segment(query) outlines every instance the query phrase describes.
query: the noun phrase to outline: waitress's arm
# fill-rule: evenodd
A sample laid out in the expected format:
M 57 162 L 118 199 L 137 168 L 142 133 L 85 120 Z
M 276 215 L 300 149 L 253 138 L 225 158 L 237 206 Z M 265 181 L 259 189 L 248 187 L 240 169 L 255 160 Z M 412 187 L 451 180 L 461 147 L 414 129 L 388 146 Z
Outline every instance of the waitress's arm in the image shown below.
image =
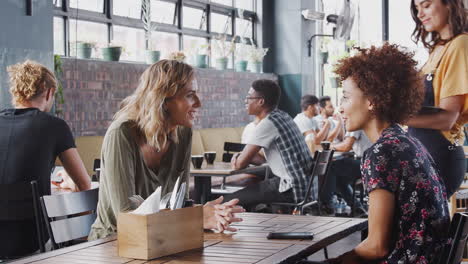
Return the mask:
M 407 123 L 408 126 L 418 128 L 424 128 L 440 130 L 450 130 L 454 125 L 460 114 L 464 101 L 464 95 L 455 95 L 457 96 L 452 96 L 441 99 L 439 107 L 443 109 L 443 111 L 437 113 L 431 114 L 419 114 L 409 119 Z

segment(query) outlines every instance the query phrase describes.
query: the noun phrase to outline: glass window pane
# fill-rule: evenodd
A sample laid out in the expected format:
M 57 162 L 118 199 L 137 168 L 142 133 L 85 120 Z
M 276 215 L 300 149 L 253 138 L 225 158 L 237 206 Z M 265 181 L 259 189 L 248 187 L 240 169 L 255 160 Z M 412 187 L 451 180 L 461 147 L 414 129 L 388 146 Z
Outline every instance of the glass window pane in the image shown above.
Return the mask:
M 235 7 L 246 10 L 254 11 L 253 4 L 253 0 L 235 0 Z
M 113 0 L 113 14 L 115 15 L 133 18 L 140 19 L 141 17 L 141 0 L 131 0 L 133 1 L 125 0 Z
M 176 3 L 171 3 L 159 1 L 152 1 L 151 4 L 151 15 L 152 21 L 160 23 L 170 24 L 174 24 L 175 4 Z
M 173 33 L 159 32 L 153 32 L 152 35 L 151 39 L 155 46 L 155 49 L 159 50 L 161 53 L 161 58 L 165 59 L 169 58 L 170 53 L 179 50 L 179 47 L 178 34 Z
M 184 53 L 186 54 L 187 58 L 187 63 L 192 64 L 196 63 L 195 62 L 194 57 L 198 54 L 204 54 L 209 55 L 208 52 L 207 39 L 205 38 L 189 36 L 185 35 L 184 37 L 183 35 L 183 41 Z
M 54 6 L 59 7 L 63 6 L 62 5 L 62 0 L 53 0 Z
M 200 9 L 192 8 L 183 6 L 183 27 L 185 27 L 202 30 L 206 30 L 206 17 L 204 10 Z
M 140 61 L 144 61 L 145 42 L 144 29 L 138 29 L 134 28 L 119 26 L 113 26 L 113 38 L 112 43 L 123 46 L 123 52 L 121 56 L 121 60 Z
M 240 18 L 236 19 L 236 34 L 241 37 L 244 38 L 253 38 L 252 29 L 252 25 L 251 21 L 243 19 L 238 19 Z
M 389 42 L 398 44 L 409 48 L 410 50 L 415 51 L 415 58 L 419 63 L 420 65 L 425 62 L 428 56 L 427 50 L 424 47 L 420 41 L 417 46 L 411 39 L 411 35 L 413 30 L 414 30 L 415 24 L 411 16 L 409 5 L 406 0 L 393 0 L 389 2 Z M 406 5 L 409 8 L 401 8 Z
M 364 44 L 377 43 L 382 42 L 382 1 L 366 0 L 362 0 L 358 2 L 359 7 L 356 7 L 356 12 L 354 20 L 354 24 L 351 33 L 351 39 L 358 40 L 361 42 L 358 44 Z M 408 8 L 409 10 L 409 3 Z
M 69 22 L 70 49 L 70 55 L 75 57 L 76 52 L 74 48 L 73 48 L 76 41 L 96 43 L 95 44 L 106 46 L 107 42 L 107 36 L 108 28 L 106 24 L 85 21 L 70 19 Z M 99 55 L 95 52 L 93 52 L 92 57 L 99 57 Z
M 64 19 L 61 17 L 54 17 L 53 25 L 54 29 L 54 54 L 65 55 L 64 48 Z
M 233 1 L 231 0 L 211 0 L 212 3 L 217 3 L 222 4 L 228 6 L 233 6 Z
M 73 8 L 81 9 L 103 13 L 104 11 L 104 4 L 103 0 L 70 0 L 70 7 Z M 57 0 L 60 1 L 62 0 Z
M 215 13 L 211 13 L 211 32 L 221 33 L 225 33 L 231 35 L 232 35 L 231 17 L 226 15 Z

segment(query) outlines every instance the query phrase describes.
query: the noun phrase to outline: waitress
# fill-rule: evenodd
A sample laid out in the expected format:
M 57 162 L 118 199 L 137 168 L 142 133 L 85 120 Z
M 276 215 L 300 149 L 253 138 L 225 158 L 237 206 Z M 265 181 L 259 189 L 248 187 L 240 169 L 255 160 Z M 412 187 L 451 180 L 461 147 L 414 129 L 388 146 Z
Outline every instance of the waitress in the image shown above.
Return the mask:
M 432 156 L 445 184 L 448 198 L 456 192 L 464 178 L 466 167 L 464 151 L 461 145 L 464 141 L 463 125 L 468 121 L 468 58 L 468 23 L 467 14 L 462 0 L 412 0 L 411 5 L 412 16 L 416 24 L 412 37 L 415 42 L 421 41 L 430 52 L 429 59 L 423 67 L 422 72 L 425 76 L 424 80 L 426 94 L 423 105 L 440 108 L 440 111 L 421 112 L 408 121 L 409 133 L 420 140 Z

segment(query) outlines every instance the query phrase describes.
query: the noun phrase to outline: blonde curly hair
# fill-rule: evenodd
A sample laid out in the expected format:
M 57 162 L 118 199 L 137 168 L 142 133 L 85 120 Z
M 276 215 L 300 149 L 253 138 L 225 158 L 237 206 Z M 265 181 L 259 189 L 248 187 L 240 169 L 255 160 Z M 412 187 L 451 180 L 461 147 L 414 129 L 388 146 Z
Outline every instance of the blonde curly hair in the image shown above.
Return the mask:
M 56 79 L 53 73 L 43 65 L 31 60 L 26 60 L 25 62 L 12 65 L 7 67 L 11 85 L 10 90 L 12 97 L 12 102 L 14 105 L 23 104 L 28 101 L 35 99 L 48 89 L 57 87 Z
M 148 67 L 140 77 L 140 81 L 138 86 L 134 93 L 123 100 L 120 110 L 115 114 L 114 119 L 124 118 L 135 122 L 139 133 L 145 140 L 145 142 L 159 151 L 166 145 L 168 138 L 171 138 L 174 142 L 178 142 L 177 130 L 170 132 L 168 113 L 164 105 L 166 100 L 176 95 L 176 93 L 193 80 L 194 76 L 194 70 L 190 65 L 174 60 L 162 60 Z

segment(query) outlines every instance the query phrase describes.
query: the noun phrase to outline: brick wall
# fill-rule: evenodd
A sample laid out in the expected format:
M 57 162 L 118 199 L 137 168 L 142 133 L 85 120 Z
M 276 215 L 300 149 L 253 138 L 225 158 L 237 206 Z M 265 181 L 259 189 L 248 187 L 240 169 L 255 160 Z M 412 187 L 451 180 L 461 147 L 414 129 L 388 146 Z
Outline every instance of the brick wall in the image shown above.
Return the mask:
M 104 135 L 121 101 L 136 89 L 140 75 L 149 65 L 120 62 L 109 62 L 90 60 L 83 60 L 71 58 L 62 58 L 63 75 L 61 79 L 63 86 L 65 103 L 62 107 L 62 116 L 70 126 L 75 136 Z M 277 80 L 276 75 L 272 74 L 241 73 L 230 71 L 221 71 L 210 69 L 195 69 L 198 83 L 198 91 L 202 104 L 200 111 L 200 116 L 195 123 L 195 128 L 237 127 L 246 125 L 251 119 L 246 113 L 244 105 L 244 98 L 247 93 L 251 83 L 255 80 L 263 78 Z

